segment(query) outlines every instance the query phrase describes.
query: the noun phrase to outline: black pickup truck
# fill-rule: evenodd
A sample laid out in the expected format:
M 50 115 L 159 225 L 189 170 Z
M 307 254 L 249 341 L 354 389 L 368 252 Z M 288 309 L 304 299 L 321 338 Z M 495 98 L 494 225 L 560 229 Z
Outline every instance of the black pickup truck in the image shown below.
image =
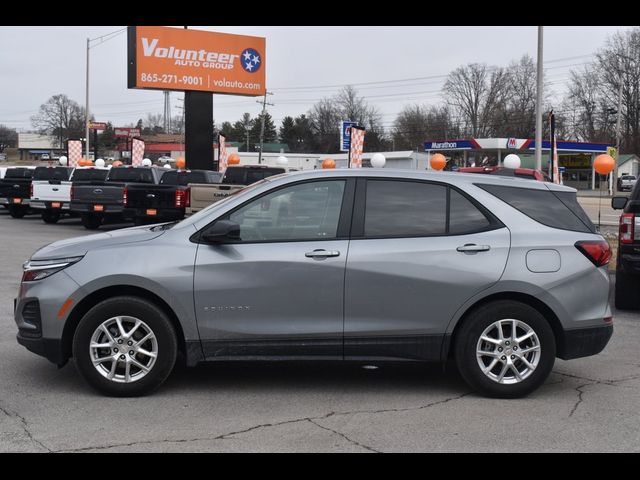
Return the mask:
M 93 230 L 99 228 L 107 217 L 129 220 L 131 217 L 126 210 L 128 199 L 128 188 L 135 185 L 157 185 L 166 170 L 156 167 L 139 167 L 124 166 L 111 168 L 105 181 L 86 181 L 72 184 L 71 193 L 70 211 L 80 215 L 85 228 Z
M 34 168 L 20 167 L 14 167 L 6 169 L 5 177 L 0 180 L 0 202 L 4 207 L 8 209 L 12 217 L 17 218 L 21 218 L 29 211 L 30 193 L 31 182 L 33 177 Z
M 162 176 L 158 185 L 140 184 L 133 184 L 127 185 L 127 202 L 124 216 L 133 218 L 136 225 L 184 219 L 186 207 L 190 207 L 190 189 L 187 185 L 191 183 L 206 184 L 219 183 L 221 179 L 221 173 L 205 170 L 167 170 Z

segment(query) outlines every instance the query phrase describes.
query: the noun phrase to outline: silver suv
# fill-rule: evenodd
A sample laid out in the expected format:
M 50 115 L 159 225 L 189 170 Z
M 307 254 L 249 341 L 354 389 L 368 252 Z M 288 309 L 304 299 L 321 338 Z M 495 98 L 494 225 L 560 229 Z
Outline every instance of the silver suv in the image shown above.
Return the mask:
M 454 361 L 464 379 L 481 394 L 498 397 L 519 397 L 534 391 L 548 376 L 556 358 L 569 359 L 598 354 L 614 332 L 608 298 L 610 249 L 578 204 L 574 189 L 541 182 L 496 176 L 365 169 L 337 170 L 277 175 L 254 184 L 180 222 L 128 229 L 56 242 L 40 249 L 26 264 L 15 310 L 19 343 L 61 366 L 72 356 L 86 381 L 104 394 L 122 396 L 142 395 L 158 387 L 171 372 L 179 351 L 188 365 L 219 360 L 257 360 Z

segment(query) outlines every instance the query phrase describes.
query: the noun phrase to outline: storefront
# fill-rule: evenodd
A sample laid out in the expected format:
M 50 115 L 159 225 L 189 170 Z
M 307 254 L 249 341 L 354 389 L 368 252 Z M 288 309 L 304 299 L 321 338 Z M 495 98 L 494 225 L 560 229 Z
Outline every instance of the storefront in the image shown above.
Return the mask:
M 449 161 L 448 168 L 455 169 L 463 166 L 496 165 L 500 164 L 505 156 L 511 153 L 517 154 L 521 159 L 523 168 L 535 168 L 535 140 L 531 139 L 503 138 L 454 140 L 440 141 L 428 141 L 424 143 L 424 149 L 430 155 L 438 152 L 444 154 Z M 558 159 L 564 184 L 579 189 L 599 189 L 600 176 L 593 171 L 593 161 L 598 154 L 606 153 L 610 145 L 599 143 L 572 142 L 557 141 Z M 550 145 L 550 141 L 542 141 L 542 164 L 543 170 L 548 170 Z

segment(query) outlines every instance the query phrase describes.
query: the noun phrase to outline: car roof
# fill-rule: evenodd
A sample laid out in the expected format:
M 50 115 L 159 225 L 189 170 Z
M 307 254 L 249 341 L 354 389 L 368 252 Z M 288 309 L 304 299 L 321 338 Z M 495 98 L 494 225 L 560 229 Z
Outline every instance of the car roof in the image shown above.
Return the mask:
M 289 181 L 327 177 L 361 177 L 423 180 L 449 183 L 454 185 L 471 184 L 489 184 L 541 190 L 551 189 L 555 191 L 576 192 L 576 189 L 562 185 L 539 181 L 530 181 L 532 179 L 507 176 L 467 173 L 463 175 L 458 172 L 437 171 L 429 170 L 416 170 L 361 168 L 357 169 L 343 168 L 338 169 L 304 170 L 266 178 L 265 181 L 287 183 Z

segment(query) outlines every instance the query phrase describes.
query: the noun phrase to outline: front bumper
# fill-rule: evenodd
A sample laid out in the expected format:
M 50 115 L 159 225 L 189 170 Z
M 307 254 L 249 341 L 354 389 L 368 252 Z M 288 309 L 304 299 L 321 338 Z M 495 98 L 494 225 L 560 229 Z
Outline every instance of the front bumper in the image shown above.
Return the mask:
M 17 340 L 19 344 L 25 347 L 31 352 L 44 357 L 53 363 L 59 366 L 64 365 L 68 359 L 66 355 L 63 354 L 62 343 L 60 339 L 36 338 L 30 338 L 17 334 Z
M 602 326 L 568 330 L 564 330 L 558 350 L 558 357 L 564 360 L 568 360 L 595 355 L 601 352 L 606 346 L 613 334 L 613 325 L 610 324 Z

